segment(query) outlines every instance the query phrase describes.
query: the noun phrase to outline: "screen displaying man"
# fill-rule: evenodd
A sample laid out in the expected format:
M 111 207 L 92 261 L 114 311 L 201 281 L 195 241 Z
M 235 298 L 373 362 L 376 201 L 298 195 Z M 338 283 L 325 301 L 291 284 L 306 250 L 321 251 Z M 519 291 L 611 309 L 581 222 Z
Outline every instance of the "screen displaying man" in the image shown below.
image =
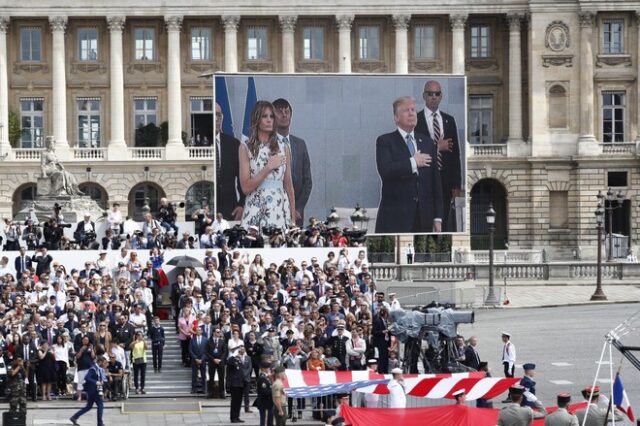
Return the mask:
M 397 126 L 397 131 L 379 136 L 376 142 L 376 159 L 377 169 L 382 182 L 381 198 L 376 223 L 375 233 L 410 233 L 441 232 L 441 225 L 443 214 L 442 203 L 437 201 L 442 199 L 442 190 L 439 172 L 435 163 L 436 155 L 436 146 L 428 135 L 415 131 L 417 120 L 415 99 L 411 97 L 400 97 L 393 102 L 394 119 Z
M 442 185 L 442 198 L 443 218 L 442 231 L 447 232 L 456 232 L 456 224 L 448 219 L 452 201 L 461 194 L 461 167 L 460 148 L 458 138 L 458 129 L 454 117 L 441 111 L 439 106 L 443 98 L 443 93 L 440 83 L 434 80 L 425 82 L 423 93 L 423 98 L 425 102 L 425 108 L 418 113 L 418 121 L 416 127 L 416 131 L 430 136 L 433 141 L 437 144 L 438 150 L 437 158 L 434 158 L 434 163 L 440 172 Z
M 216 118 L 215 123 L 215 146 L 214 146 L 216 158 L 216 205 L 217 211 L 222 213 L 224 218 L 237 221 L 241 219 L 245 200 L 245 196 L 240 187 L 239 174 L 239 150 L 240 142 L 234 137 L 221 132 L 224 117 L 220 105 L 216 102 L 215 109 Z
M 308 201 L 312 187 L 312 179 L 310 161 L 306 144 L 304 140 L 294 135 L 290 134 L 290 130 L 292 114 L 292 107 L 286 99 L 280 98 L 274 101 L 276 125 L 278 139 L 290 147 L 291 155 L 292 178 L 294 190 L 296 213 L 295 221 L 297 226 L 304 226 L 304 209 Z

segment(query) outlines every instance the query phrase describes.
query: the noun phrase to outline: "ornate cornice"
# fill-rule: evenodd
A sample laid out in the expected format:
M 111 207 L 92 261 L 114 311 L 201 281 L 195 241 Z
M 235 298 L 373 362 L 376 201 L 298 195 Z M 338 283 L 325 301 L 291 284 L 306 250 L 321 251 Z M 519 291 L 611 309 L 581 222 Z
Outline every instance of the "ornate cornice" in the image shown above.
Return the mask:
M 579 23 L 581 27 L 592 27 L 594 22 L 595 13 L 592 11 L 580 11 L 578 14 L 579 19 Z
M 241 17 L 237 15 L 223 15 L 222 17 L 222 21 L 224 26 L 225 32 L 237 32 Z
M 350 31 L 354 19 L 354 15 L 337 15 L 336 18 L 336 24 L 338 28 L 338 30 L 348 30 Z
M 410 18 L 411 20 L 411 15 L 405 14 L 394 14 L 392 17 L 394 26 L 396 30 L 407 30 L 409 26 Z
M 165 24 L 168 32 L 173 32 L 171 31 L 179 32 L 181 29 L 183 18 L 182 16 L 165 16 Z
M 292 32 L 294 31 L 298 16 L 296 15 L 282 15 L 284 16 L 279 16 L 279 21 L 281 29 L 284 32 Z
M 126 17 L 124 16 L 109 16 L 106 18 L 108 27 L 110 31 L 123 31 L 126 19 Z
M 450 15 L 450 17 L 449 18 L 452 30 L 464 30 L 467 18 L 468 15 L 464 14 L 456 14 L 454 15 Z
M 10 18 L 7 16 L 0 16 L 0 32 L 7 32 L 8 29 L 10 24 Z
M 49 17 L 49 22 L 51 29 L 52 32 L 64 32 L 66 29 L 68 18 L 65 16 L 51 16 L 53 17 Z
M 519 32 L 521 29 L 521 22 L 524 17 L 525 17 L 524 13 L 518 12 L 514 12 L 512 13 L 508 13 L 506 16 L 509 27 L 510 32 Z

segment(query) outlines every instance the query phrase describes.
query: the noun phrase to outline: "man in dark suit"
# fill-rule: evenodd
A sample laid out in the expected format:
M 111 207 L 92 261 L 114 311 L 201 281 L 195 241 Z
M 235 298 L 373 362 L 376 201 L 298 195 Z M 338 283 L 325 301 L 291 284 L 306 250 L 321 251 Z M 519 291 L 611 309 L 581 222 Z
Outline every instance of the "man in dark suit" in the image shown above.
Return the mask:
M 291 171 L 294 190 L 296 213 L 296 225 L 300 227 L 304 226 L 304 209 L 308 201 L 312 188 L 312 179 L 310 161 L 306 143 L 303 139 L 290 134 L 290 129 L 292 114 L 292 107 L 286 99 L 280 98 L 273 102 L 278 139 L 290 148 L 291 154 Z
M 25 334 L 22 338 L 22 344 L 17 346 L 15 349 L 15 357 L 23 359 L 25 369 L 27 372 L 28 381 L 27 390 L 27 397 L 31 397 L 32 401 L 36 401 L 37 397 L 36 372 L 39 359 L 37 354 L 38 350 L 37 346 L 32 342 L 29 335 Z
M 242 405 L 242 401 L 245 381 L 244 376 L 243 363 L 242 359 L 244 355 L 244 347 L 241 346 L 233 351 L 231 356 L 227 359 L 228 371 L 228 381 L 231 395 L 230 414 L 230 419 L 231 423 L 244 423 L 240 419 L 240 410 Z
M 383 374 L 388 374 L 388 358 L 390 337 L 390 333 L 388 329 L 388 325 L 389 315 L 387 309 L 383 307 L 378 312 L 373 319 L 373 324 L 372 332 L 373 336 L 372 341 L 373 346 L 378 349 L 378 373 Z
M 443 97 L 441 86 L 437 81 L 430 80 L 425 83 L 423 94 L 426 108 L 418 113 L 418 120 L 416 131 L 430 136 L 433 141 L 437 144 L 439 157 L 433 159 L 433 164 L 438 166 L 441 175 L 442 189 L 442 206 L 444 214 L 442 230 L 446 232 L 456 232 L 456 224 L 448 221 L 452 200 L 461 195 L 462 183 L 460 149 L 458 138 L 458 130 L 454 117 L 439 110 L 439 106 Z
M 81 248 L 87 248 L 96 249 L 100 246 L 96 241 L 96 237 L 97 235 L 95 222 L 91 221 L 91 218 L 89 214 L 84 214 L 84 220 L 77 223 L 77 225 L 73 235 L 75 240 L 81 244 Z
M 231 254 L 228 250 L 228 246 L 226 244 L 222 244 L 221 251 L 217 253 L 218 261 L 218 271 L 222 274 L 226 268 L 231 266 L 232 258 Z
M 95 402 L 97 408 L 97 422 L 98 426 L 104 426 L 103 419 L 103 412 L 104 408 L 103 399 L 103 387 L 108 381 L 108 380 L 105 370 L 108 366 L 109 362 L 106 358 L 100 357 L 96 363 L 92 365 L 85 376 L 84 389 L 87 394 L 87 402 L 86 406 L 74 414 L 70 419 L 71 423 L 76 426 L 79 426 L 78 419 L 92 408 Z
M 429 136 L 414 131 L 417 121 L 415 100 L 411 97 L 401 97 L 394 101 L 393 108 L 397 130 L 379 137 L 376 142 L 376 160 L 378 172 L 382 181 L 381 198 L 377 216 L 375 233 L 441 232 L 442 211 L 440 174 L 435 164 L 436 148 Z
M 202 336 L 202 328 L 196 328 L 196 336 L 192 338 L 189 345 L 189 349 L 192 365 L 191 392 L 192 394 L 196 393 L 197 374 L 200 372 L 202 390 L 205 391 L 207 358 L 206 353 L 207 339 Z
M 215 107 L 216 119 L 215 128 L 214 147 L 216 158 L 216 204 L 217 212 L 221 212 L 225 218 L 232 220 L 239 220 L 241 219 L 245 201 L 245 196 L 240 186 L 239 171 L 239 150 L 240 142 L 232 136 L 221 133 L 223 119 L 224 119 L 220 105 L 216 103 Z
M 49 273 L 51 269 L 50 270 L 50 266 L 53 260 L 52 256 L 48 254 L 48 250 L 45 246 L 41 246 L 38 252 L 33 255 L 31 260 L 36 263 L 36 274 L 38 277 L 45 272 Z
M 16 281 L 20 281 L 23 272 L 27 270 L 31 269 L 32 264 L 32 260 L 27 256 L 25 247 L 21 247 L 19 256 L 16 257 L 14 261 L 14 265 L 16 272 Z
M 208 341 L 206 348 L 207 361 L 209 362 L 209 375 L 210 379 L 209 394 L 210 399 L 214 397 L 213 393 L 214 385 L 213 387 L 215 373 L 218 372 L 218 380 L 219 398 L 225 399 L 225 367 L 227 355 L 227 344 L 222 335 L 219 328 L 215 328 L 213 338 Z
M 465 358 L 464 364 L 478 371 L 480 370 L 480 358 L 476 347 L 477 345 L 477 338 L 474 336 L 469 339 L 469 343 L 465 350 L 464 356 Z

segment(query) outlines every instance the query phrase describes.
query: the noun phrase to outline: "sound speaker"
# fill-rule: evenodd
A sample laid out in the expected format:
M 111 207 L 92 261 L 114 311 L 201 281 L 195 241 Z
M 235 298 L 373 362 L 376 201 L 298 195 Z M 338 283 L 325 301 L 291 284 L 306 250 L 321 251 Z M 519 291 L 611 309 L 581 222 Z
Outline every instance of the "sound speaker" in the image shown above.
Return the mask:
M 26 426 L 26 413 L 16 412 L 12 412 L 8 411 L 3 413 L 3 426 Z

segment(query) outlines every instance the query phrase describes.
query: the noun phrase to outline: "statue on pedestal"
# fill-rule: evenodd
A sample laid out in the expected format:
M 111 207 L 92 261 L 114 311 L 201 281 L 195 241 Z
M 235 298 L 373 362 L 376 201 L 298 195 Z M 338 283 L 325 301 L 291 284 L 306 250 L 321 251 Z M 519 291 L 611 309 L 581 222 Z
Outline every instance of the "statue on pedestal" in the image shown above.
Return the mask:
M 41 155 L 41 165 L 42 177 L 39 181 L 38 190 L 38 195 L 45 196 L 49 196 L 72 195 L 70 196 L 84 195 L 78 188 L 77 180 L 70 172 L 66 171 L 62 164 L 59 162 L 55 153 L 55 140 L 53 136 L 47 136 L 45 139 L 45 150 Z

